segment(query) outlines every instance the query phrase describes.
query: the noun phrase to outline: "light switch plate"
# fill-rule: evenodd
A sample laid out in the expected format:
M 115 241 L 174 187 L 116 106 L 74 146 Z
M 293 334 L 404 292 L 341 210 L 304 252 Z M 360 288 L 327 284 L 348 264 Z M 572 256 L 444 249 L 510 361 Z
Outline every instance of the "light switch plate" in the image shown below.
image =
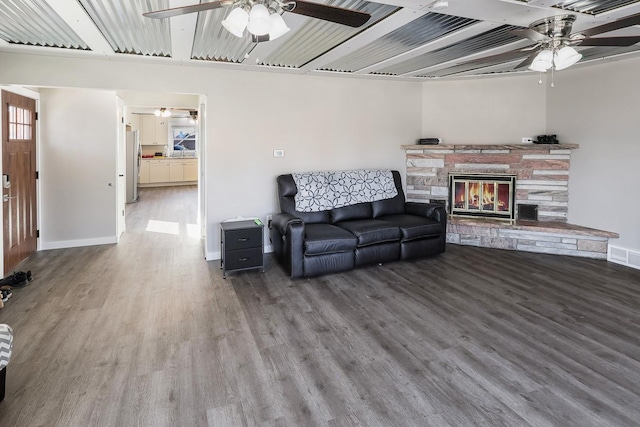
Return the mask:
M 284 150 L 280 149 L 274 149 L 273 152 L 273 156 L 277 158 L 282 157 L 284 157 Z

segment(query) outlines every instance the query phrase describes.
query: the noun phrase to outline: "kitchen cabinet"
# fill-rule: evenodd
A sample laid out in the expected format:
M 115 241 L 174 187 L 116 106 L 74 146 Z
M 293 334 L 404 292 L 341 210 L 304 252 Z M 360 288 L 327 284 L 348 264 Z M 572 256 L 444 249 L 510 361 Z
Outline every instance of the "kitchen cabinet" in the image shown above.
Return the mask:
M 198 179 L 198 167 L 197 160 L 195 159 L 193 160 L 189 160 L 187 164 L 186 162 L 184 165 L 184 181 L 197 181 Z
M 166 160 L 151 160 L 149 166 L 149 183 L 161 183 L 170 182 L 170 161 Z
M 139 120 L 140 124 L 140 137 L 142 145 L 167 145 L 168 141 L 168 118 L 158 117 L 154 115 L 141 115 Z
M 131 115 L 130 113 L 130 120 L 129 125 L 131 129 L 129 130 L 134 131 L 140 130 L 140 119 L 141 115 L 132 113 Z
M 176 160 L 170 160 L 170 182 L 182 182 L 184 179 L 184 165 L 180 162 Z
M 139 177 L 138 183 L 142 184 L 148 184 L 150 175 L 149 174 L 149 161 L 147 160 L 141 160 L 140 164 Z
M 165 159 L 142 159 L 139 174 L 139 184 L 162 184 L 186 182 L 194 182 L 198 180 L 198 159 L 163 158 Z

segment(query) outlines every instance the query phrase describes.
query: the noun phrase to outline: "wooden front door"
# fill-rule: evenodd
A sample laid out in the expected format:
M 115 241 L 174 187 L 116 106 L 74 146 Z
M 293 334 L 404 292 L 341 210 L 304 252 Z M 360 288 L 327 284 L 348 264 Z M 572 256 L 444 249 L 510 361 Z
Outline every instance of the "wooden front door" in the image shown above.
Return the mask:
M 2 90 L 2 171 L 4 235 L 4 271 L 5 275 L 36 251 L 37 247 L 36 173 L 36 151 L 35 100 L 8 92 Z

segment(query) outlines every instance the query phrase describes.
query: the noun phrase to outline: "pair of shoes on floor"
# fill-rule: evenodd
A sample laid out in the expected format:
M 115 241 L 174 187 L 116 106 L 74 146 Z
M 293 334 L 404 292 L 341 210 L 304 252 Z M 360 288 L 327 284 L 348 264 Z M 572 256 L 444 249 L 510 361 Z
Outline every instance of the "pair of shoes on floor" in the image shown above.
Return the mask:
M 0 280 L 0 287 L 7 288 L 5 287 L 16 288 L 20 288 L 26 286 L 33 278 L 31 271 L 24 272 L 22 271 L 17 271 L 6 277 Z
M 9 290 L 1 290 L 0 292 L 2 303 L 7 302 L 8 299 L 12 296 L 12 292 Z

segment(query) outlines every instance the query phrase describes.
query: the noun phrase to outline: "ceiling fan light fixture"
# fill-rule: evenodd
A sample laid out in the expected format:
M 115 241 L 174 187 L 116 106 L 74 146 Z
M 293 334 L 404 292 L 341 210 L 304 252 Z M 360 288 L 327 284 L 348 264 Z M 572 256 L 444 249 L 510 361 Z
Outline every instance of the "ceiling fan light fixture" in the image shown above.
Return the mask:
M 540 52 L 533 61 L 529 68 L 529 69 L 534 71 L 545 72 L 553 66 L 553 62 L 554 56 L 552 50 L 546 49 Z
M 271 27 L 269 34 L 269 39 L 270 41 L 274 40 L 287 33 L 290 29 L 286 24 L 282 16 L 278 13 L 273 13 L 270 15 Z
M 251 9 L 249 15 L 249 19 L 247 29 L 251 34 L 258 36 L 267 35 L 270 31 L 272 26 L 269 13 L 267 7 L 262 4 L 255 4 Z
M 243 37 L 245 28 L 246 28 L 249 21 L 249 13 L 241 7 L 236 7 L 238 8 L 233 9 L 226 19 L 221 22 L 224 28 L 234 35 L 238 37 Z
M 583 55 L 579 53 L 573 48 L 569 46 L 565 46 L 557 51 L 554 56 L 554 64 L 556 70 L 562 70 L 571 66 L 578 62 L 582 57 Z
M 157 117 L 160 117 L 162 113 L 162 109 L 158 108 L 157 107 L 154 111 L 154 115 Z

